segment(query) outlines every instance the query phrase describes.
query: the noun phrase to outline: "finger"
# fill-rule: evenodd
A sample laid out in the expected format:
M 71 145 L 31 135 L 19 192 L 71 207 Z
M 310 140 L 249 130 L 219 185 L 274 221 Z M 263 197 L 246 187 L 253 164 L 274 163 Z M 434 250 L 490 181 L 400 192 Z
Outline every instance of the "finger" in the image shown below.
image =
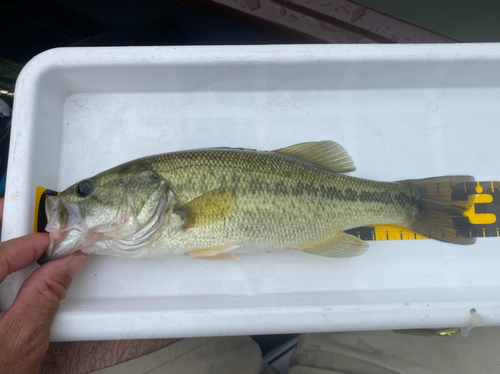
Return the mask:
M 3 217 L 4 202 L 4 198 L 0 198 L 0 228 L 2 227 Z
M 48 234 L 44 233 L 35 233 L 37 234 L 32 234 L 0 243 L 0 283 L 10 274 L 23 268 L 40 258 L 49 244 L 50 238 Z
M 76 252 L 70 256 L 52 261 L 42 266 L 33 272 L 21 287 L 12 306 L 6 311 L 0 314 L 0 329 L 4 338 L 8 338 L 9 349 L 16 355 L 23 357 L 23 365 L 27 368 L 39 368 L 48 348 L 50 335 L 50 328 L 61 301 L 65 296 L 73 278 L 87 264 L 87 256 L 80 252 Z
M 52 261 L 40 267 L 31 274 L 20 289 L 12 306 L 4 314 L 2 320 L 15 328 L 17 332 L 18 339 L 26 344 L 44 340 L 48 341 L 50 334 L 50 328 L 61 301 L 63 300 L 74 276 L 80 272 L 87 263 L 88 259 L 87 255 L 80 252 L 76 252 L 70 256 Z
M 60 301 L 63 300 L 74 276 L 80 272 L 87 263 L 89 257 L 81 252 L 77 252 L 72 255 L 55 260 L 43 265 L 32 273 L 25 282 L 20 289 L 13 304 L 8 312 L 22 315 L 24 322 L 34 322 L 35 325 L 39 325 L 41 319 L 46 318 L 48 326 L 52 323 L 52 319 L 59 307 Z M 28 318 L 31 313 L 34 318 Z

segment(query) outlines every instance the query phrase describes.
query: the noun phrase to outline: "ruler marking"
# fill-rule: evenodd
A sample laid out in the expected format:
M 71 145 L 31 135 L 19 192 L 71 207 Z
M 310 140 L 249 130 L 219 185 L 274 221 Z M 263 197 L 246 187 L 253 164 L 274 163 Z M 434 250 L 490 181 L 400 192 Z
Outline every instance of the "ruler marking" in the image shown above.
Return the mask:
M 491 192 L 494 192 L 494 188 L 493 181 L 489 182 L 491 183 Z
M 463 182 L 464 190 L 465 194 L 467 192 L 466 183 L 467 182 Z

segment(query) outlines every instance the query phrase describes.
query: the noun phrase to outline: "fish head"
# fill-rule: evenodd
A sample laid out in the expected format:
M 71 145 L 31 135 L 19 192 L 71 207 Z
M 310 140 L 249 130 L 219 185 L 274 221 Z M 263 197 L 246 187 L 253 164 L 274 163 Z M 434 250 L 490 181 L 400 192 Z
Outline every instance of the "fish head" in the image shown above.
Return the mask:
M 57 196 L 51 196 L 46 199 L 46 211 L 48 223 L 45 229 L 50 233 L 50 245 L 38 263 L 44 263 L 82 249 L 85 253 L 100 253 L 98 248 L 88 248 L 99 242 L 132 238 L 136 244 L 146 244 L 141 242 L 141 234 L 151 238 L 151 230 L 156 230 L 165 217 L 166 205 L 167 183 L 151 170 L 135 167 L 129 167 L 106 172 L 91 178 L 85 179 L 69 187 Z

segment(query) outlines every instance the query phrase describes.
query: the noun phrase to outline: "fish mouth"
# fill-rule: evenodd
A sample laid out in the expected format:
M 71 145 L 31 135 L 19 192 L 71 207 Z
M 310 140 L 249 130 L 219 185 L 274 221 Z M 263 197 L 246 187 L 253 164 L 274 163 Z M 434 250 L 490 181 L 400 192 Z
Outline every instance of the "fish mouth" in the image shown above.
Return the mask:
M 45 229 L 50 235 L 50 244 L 40 259 L 36 262 L 41 265 L 58 258 L 68 255 L 81 249 L 90 244 L 86 234 L 86 230 L 82 223 L 82 219 L 78 205 L 74 203 L 69 203 L 62 200 L 60 196 L 51 196 L 46 199 L 45 204 L 48 224 Z

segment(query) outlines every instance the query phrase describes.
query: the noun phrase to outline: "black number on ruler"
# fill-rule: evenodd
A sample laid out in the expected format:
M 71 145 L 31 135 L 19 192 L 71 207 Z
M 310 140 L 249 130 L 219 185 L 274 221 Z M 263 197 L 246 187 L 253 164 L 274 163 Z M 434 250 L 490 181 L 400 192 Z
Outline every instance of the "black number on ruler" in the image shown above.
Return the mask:
M 362 227 L 358 228 L 352 229 L 345 231 L 345 232 L 354 236 L 358 237 L 363 240 L 374 240 L 375 232 L 374 227 Z

